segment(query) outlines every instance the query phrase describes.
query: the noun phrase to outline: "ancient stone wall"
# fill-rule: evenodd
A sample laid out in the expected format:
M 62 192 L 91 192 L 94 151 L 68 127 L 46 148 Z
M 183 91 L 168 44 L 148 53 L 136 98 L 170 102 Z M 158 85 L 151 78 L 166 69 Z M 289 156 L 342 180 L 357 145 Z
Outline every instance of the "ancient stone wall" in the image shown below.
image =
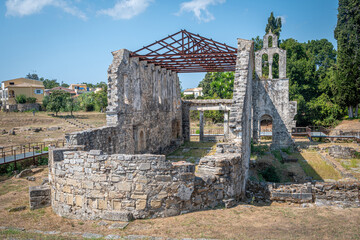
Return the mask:
M 333 145 L 333 146 L 328 147 L 329 154 L 331 157 L 338 158 L 347 159 L 356 158 L 360 156 L 360 155 L 354 148 L 337 145 Z
M 238 51 L 236 65 L 234 85 L 233 102 L 230 112 L 229 123 L 229 138 L 238 144 L 243 159 L 241 168 L 244 169 L 246 180 L 249 167 L 250 155 L 251 130 L 252 98 L 252 90 L 253 84 L 252 84 L 254 64 L 254 42 L 248 40 L 238 39 Z M 242 188 L 245 189 L 245 182 L 244 180 Z
M 263 48 L 255 53 L 255 61 L 256 77 L 253 81 L 253 136 L 254 142 L 258 141 L 261 129 L 260 124 L 262 120 L 272 120 L 272 148 L 281 148 L 290 146 L 292 144 L 291 135 L 291 129 L 297 125 L 294 119 L 297 112 L 297 102 L 293 101 L 289 101 L 289 79 L 286 79 L 286 51 L 278 47 L 278 43 L 277 36 L 270 32 L 263 37 L 264 44 Z M 279 71 L 277 79 L 274 79 L 272 71 L 275 54 L 278 54 L 278 69 Z M 264 64 L 268 64 L 269 68 L 269 76 L 263 76 L 262 68 Z M 263 61 L 263 55 L 268 55 L 268 62 Z M 269 43 L 270 36 L 272 39 L 272 46 L 270 47 Z
M 108 91 L 107 128 L 102 128 L 71 134 L 67 137 L 69 145 L 85 145 L 85 150 L 94 149 L 98 149 L 110 154 L 115 153 L 126 153 L 130 154 L 139 153 L 165 153 L 182 142 L 182 118 L 181 99 L 179 81 L 178 77 L 176 73 L 154 65 L 129 56 L 130 51 L 124 49 L 113 52 L 113 61 L 108 70 Z
M 246 194 L 249 199 L 260 202 L 269 202 L 273 201 L 278 202 L 303 203 L 314 203 L 318 206 L 330 206 L 353 207 L 360 207 L 360 182 L 317 182 L 301 184 L 291 183 L 260 183 L 249 181 L 247 185 L 247 189 Z
M 126 221 L 139 218 L 173 216 L 181 213 L 213 207 L 240 199 L 243 190 L 242 188 L 245 177 L 240 155 L 225 154 L 206 157 L 200 160 L 197 173 L 193 164 L 182 162 L 173 164 L 165 159 L 164 155 L 126 155 L 120 154 L 106 155 L 99 151 L 69 151 L 52 149 L 50 153 L 50 168 L 49 179 L 52 190 L 52 208 L 58 214 L 65 217 L 81 219 L 101 219 Z

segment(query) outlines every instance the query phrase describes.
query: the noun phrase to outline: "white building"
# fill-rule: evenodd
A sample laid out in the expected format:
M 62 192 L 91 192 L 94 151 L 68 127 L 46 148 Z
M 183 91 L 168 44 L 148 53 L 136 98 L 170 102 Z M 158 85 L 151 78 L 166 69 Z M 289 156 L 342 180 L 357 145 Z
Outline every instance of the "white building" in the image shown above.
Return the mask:
M 194 98 L 196 98 L 200 96 L 203 96 L 202 88 L 189 88 L 191 89 L 187 89 L 183 92 L 184 96 L 189 95 L 194 95 Z

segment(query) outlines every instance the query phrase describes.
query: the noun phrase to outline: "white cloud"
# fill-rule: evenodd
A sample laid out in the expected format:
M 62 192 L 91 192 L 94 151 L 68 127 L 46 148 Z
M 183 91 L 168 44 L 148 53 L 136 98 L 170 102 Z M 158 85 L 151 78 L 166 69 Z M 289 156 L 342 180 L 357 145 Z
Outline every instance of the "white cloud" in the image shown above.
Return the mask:
M 180 10 L 178 14 L 180 14 L 185 11 L 186 12 L 193 12 L 195 16 L 199 21 L 208 22 L 215 19 L 213 15 L 208 11 L 208 7 L 211 5 L 223 4 L 227 0 L 192 0 L 187 2 L 183 2 L 180 7 Z
M 107 15 L 117 20 L 122 19 L 130 19 L 136 16 L 145 11 L 150 4 L 153 0 L 118 0 L 114 6 L 113 8 L 105 9 L 98 11 L 98 15 L 99 14 Z
M 278 16 L 275 18 L 281 18 L 282 25 L 283 24 L 287 23 L 286 22 L 286 16 Z
M 5 4 L 6 6 L 7 11 L 6 12 L 6 16 L 21 16 L 19 17 L 35 14 L 40 12 L 44 7 L 48 6 L 52 6 L 60 8 L 65 12 L 85 20 L 87 19 L 86 15 L 81 11 L 75 7 L 68 4 L 68 2 L 64 0 L 7 0 Z

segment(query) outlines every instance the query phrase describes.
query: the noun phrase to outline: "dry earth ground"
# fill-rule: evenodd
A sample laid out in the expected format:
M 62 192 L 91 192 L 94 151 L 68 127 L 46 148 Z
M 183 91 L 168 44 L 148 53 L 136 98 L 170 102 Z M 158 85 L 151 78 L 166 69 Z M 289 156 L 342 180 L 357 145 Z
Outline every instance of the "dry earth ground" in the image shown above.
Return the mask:
M 51 207 L 32 211 L 28 209 L 17 212 L 7 212 L 11 208 L 21 206 L 28 206 L 28 186 L 42 183 L 42 178 L 47 176 L 47 170 L 45 167 L 42 172 L 35 174 L 36 182 L 30 182 L 25 179 L 3 179 L 0 183 L 0 226 L 8 226 L 35 230 L 48 231 L 73 232 L 91 232 L 105 235 L 110 234 L 123 235 L 140 235 L 179 238 L 206 238 L 229 239 L 360 239 L 360 209 L 344 209 L 332 207 L 316 207 L 302 208 L 298 205 L 276 204 L 269 206 L 240 205 L 230 209 L 219 209 L 195 212 L 174 217 L 153 219 L 137 220 L 133 221 L 123 230 L 110 230 L 105 226 L 99 226 L 97 221 L 85 221 L 68 219 L 60 217 L 53 213 Z M 42 235 L 20 233 L 13 235 L 19 238 L 28 238 L 43 239 Z M 9 236 L 9 231 L 0 231 L 0 237 Z M 58 239 L 71 239 L 62 237 Z M 50 240 L 56 237 L 49 237 Z
M 31 112 L 9 112 L 11 113 L 0 112 L 0 146 L 7 146 L 31 143 L 39 142 L 60 140 L 64 139 L 65 133 L 67 133 L 84 130 L 80 128 L 70 124 L 65 121 L 64 117 L 69 116 L 68 113 L 59 113 L 57 117 L 53 117 L 49 112 L 37 112 L 34 117 Z M 94 127 L 98 127 L 106 125 L 105 114 L 96 112 L 74 112 L 75 118 L 82 122 L 90 125 Z M 16 135 L 2 134 L 1 131 L 4 130 L 7 132 L 14 127 Z M 43 130 L 39 132 L 27 131 L 30 128 L 42 128 Z M 53 131 L 44 130 L 49 127 L 61 127 L 61 129 Z

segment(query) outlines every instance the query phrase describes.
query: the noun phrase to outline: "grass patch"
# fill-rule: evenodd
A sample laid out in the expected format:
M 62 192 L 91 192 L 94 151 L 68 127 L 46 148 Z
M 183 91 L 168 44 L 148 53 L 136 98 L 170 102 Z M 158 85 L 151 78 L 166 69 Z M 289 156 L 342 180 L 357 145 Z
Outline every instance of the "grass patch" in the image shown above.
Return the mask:
M 281 154 L 279 150 L 274 150 L 271 152 L 275 158 L 276 159 L 280 162 L 282 163 L 282 159 Z
M 269 149 L 268 145 L 259 145 L 261 144 L 257 145 L 251 144 L 251 154 L 255 155 L 259 155 L 261 156 L 265 155 L 265 153 L 269 151 Z
M 25 187 L 20 184 L 17 183 L 19 182 L 3 182 L 0 186 L 0 196 L 4 195 L 10 192 L 18 192 L 22 191 Z
M 187 161 L 193 163 L 195 163 L 197 159 L 201 158 L 208 155 L 212 155 L 215 154 L 216 150 L 216 143 L 208 142 L 186 142 L 179 148 L 173 152 L 168 155 L 167 156 L 169 160 L 174 161 Z M 178 156 L 182 158 L 171 158 L 171 156 Z M 185 149 L 189 149 L 189 151 L 182 151 Z
M 8 230 L 4 230 L 0 231 L 0 238 L 3 239 L 27 239 L 46 240 L 64 240 L 77 239 L 73 237 L 75 236 L 69 237 L 57 236 L 40 234 L 36 233 L 30 233 L 22 231 L 15 229 L 6 229 Z
M 360 160 L 358 159 L 352 158 L 354 159 L 347 160 L 343 160 L 341 161 L 341 165 L 347 170 L 351 170 L 353 168 L 357 168 L 360 164 Z
M 300 154 L 298 154 L 299 163 L 300 165 L 303 169 L 306 174 L 306 175 L 311 177 L 315 180 L 319 180 L 330 179 L 337 180 L 341 179 L 341 176 L 339 172 L 332 166 L 326 163 L 320 156 L 317 152 L 304 152 Z

